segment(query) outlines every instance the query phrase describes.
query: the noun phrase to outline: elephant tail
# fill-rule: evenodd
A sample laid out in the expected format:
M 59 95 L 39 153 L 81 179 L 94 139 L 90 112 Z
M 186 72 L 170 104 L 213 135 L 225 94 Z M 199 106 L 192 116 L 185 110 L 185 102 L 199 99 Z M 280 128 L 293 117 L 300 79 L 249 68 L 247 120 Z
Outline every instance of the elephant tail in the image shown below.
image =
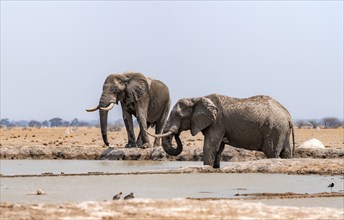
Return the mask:
M 293 157 L 295 149 L 295 141 L 294 128 L 293 124 L 290 120 L 289 125 L 290 127 L 292 132 L 292 136 L 293 146 L 291 154 L 292 158 Z

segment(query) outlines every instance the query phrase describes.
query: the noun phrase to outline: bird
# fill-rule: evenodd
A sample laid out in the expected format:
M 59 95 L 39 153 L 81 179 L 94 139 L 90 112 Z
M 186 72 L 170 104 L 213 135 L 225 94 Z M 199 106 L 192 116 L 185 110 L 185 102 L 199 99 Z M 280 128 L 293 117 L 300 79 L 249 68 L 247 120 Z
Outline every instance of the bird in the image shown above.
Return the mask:
M 45 191 L 44 193 L 42 189 L 41 191 L 40 187 L 38 190 L 37 188 L 37 195 L 41 195 L 45 194 Z
M 44 195 L 47 193 L 43 191 L 43 190 L 39 188 L 34 192 L 28 194 L 31 195 Z
M 327 186 L 331 188 L 331 192 L 332 194 L 332 189 L 334 186 L 334 182 L 333 182 Z
M 122 192 L 119 192 L 119 193 L 113 196 L 113 200 L 119 200 L 122 194 Z
M 124 200 L 133 199 L 134 197 L 134 195 L 132 191 L 131 193 L 125 196 L 124 199 Z

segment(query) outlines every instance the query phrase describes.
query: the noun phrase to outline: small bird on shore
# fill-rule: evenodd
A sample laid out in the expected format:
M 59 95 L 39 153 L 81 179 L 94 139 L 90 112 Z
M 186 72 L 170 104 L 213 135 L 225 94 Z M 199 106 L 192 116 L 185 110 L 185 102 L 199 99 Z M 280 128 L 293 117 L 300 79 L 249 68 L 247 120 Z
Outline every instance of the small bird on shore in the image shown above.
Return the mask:
M 34 192 L 28 194 L 31 195 L 44 195 L 47 193 L 43 191 L 43 190 L 39 188 Z
M 39 188 L 38 190 L 37 188 L 37 195 L 41 195 L 45 194 L 45 192 Z
M 119 193 L 113 196 L 113 200 L 119 200 L 122 194 L 122 192 L 119 192 Z
M 331 188 L 331 192 L 332 194 L 332 189 L 334 186 L 334 182 L 333 182 L 327 186 Z
M 133 199 L 134 197 L 134 195 L 132 191 L 131 193 L 125 196 L 124 199 L 124 200 Z

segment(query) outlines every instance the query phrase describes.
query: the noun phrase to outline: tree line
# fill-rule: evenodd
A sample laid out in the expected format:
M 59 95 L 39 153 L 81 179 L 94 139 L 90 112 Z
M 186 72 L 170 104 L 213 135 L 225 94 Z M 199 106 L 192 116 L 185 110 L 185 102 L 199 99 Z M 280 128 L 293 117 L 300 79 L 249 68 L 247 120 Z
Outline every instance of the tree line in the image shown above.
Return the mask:
M 80 120 L 76 118 L 70 121 L 64 120 L 61 118 L 56 117 L 49 120 L 40 121 L 34 120 L 27 121 L 27 120 L 12 121 L 7 118 L 0 120 L 0 127 L 35 127 L 39 128 L 44 127 L 99 127 L 99 121 L 88 121 Z M 299 128 L 335 128 L 344 127 L 344 122 L 337 118 L 333 117 L 326 117 L 322 119 L 299 119 L 294 122 L 295 126 Z M 118 130 L 125 126 L 122 119 L 117 120 L 109 123 L 109 127 L 108 125 L 109 130 L 113 129 L 114 130 Z M 135 126 L 137 126 L 137 121 L 135 121 Z
M 64 119 L 58 117 L 48 120 L 41 121 L 33 120 L 23 120 L 13 121 L 7 118 L 3 119 L 0 120 L 0 126 L 3 127 L 34 127 L 38 128 L 47 127 L 99 127 L 99 121 L 88 121 L 80 120 L 76 118 L 70 121 L 66 120 L 62 120 Z M 120 119 L 119 120 L 112 122 L 109 123 L 109 127 L 114 126 L 119 127 L 123 127 L 124 125 L 123 121 L 124 120 Z
M 335 128 L 344 127 L 344 121 L 339 119 L 335 117 L 326 117 L 322 119 L 312 119 L 308 120 L 302 119 L 296 120 L 294 123 L 296 127 L 301 128 Z

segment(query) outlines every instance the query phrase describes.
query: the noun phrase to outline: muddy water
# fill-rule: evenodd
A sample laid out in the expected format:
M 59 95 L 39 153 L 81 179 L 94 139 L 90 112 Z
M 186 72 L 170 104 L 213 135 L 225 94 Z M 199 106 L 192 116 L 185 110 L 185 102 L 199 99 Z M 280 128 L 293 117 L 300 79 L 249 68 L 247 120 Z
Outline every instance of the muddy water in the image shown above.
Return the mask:
M 333 181 L 335 183 L 334 192 L 344 190 L 343 177 L 339 176 L 301 175 L 269 174 L 255 174 L 245 173 L 241 174 L 211 173 L 193 173 L 189 174 L 143 174 L 139 175 L 127 174 L 104 176 L 82 176 L 30 177 L 0 178 L 1 193 L 0 202 L 34 203 L 43 202 L 54 203 L 111 200 L 113 195 L 121 191 L 124 195 L 134 191 L 136 198 L 167 199 L 172 198 L 237 198 L 235 194 L 268 192 L 273 193 L 283 193 L 287 192 L 300 193 L 308 193 L 329 192 L 328 184 Z M 187 166 L 201 166 L 203 162 L 153 161 L 112 161 L 34 160 L 1 160 L 0 173 L 4 175 L 14 175 L 37 174 L 48 172 L 58 174 L 62 172 L 66 174 L 71 173 L 105 172 L 118 173 L 125 173 L 137 171 L 151 170 L 174 169 Z M 333 197 L 329 198 L 255 200 L 251 202 L 262 202 L 266 204 L 290 206 L 312 206 L 342 208 L 344 204 L 342 197 Z M 48 193 L 45 195 L 27 195 L 39 188 Z
M 16 175 L 35 174 L 39 174 L 48 172 L 56 174 L 63 172 L 67 174 L 74 173 L 103 172 L 120 173 L 127 172 L 142 171 L 153 170 L 170 169 L 174 169 L 186 166 L 200 166 L 204 163 L 200 161 L 199 162 L 169 161 L 120 161 L 98 160 L 0 160 L 0 173 L 4 175 Z M 222 163 L 222 165 L 225 166 L 226 162 Z
M 1 178 L 1 202 L 35 203 L 40 202 L 58 203 L 67 202 L 96 201 L 111 200 L 113 195 L 121 191 L 124 195 L 134 191 L 136 198 L 151 198 L 155 199 L 184 198 L 188 197 L 199 198 L 215 197 L 220 198 L 234 198 L 236 193 L 251 193 L 268 192 L 281 193 L 285 192 L 306 193 L 314 193 L 328 191 L 327 184 L 332 181 L 336 183 L 333 191 L 343 190 L 343 179 L 339 176 L 295 175 L 271 174 L 221 174 L 217 173 L 199 174 L 194 174 L 155 174 L 133 175 L 97 176 L 71 176 L 49 177 L 33 177 Z M 295 206 L 315 206 L 343 208 L 343 198 L 317 198 L 315 199 L 303 199 L 258 200 L 261 202 L 276 205 L 281 204 Z M 48 193 L 45 195 L 29 195 L 27 194 L 34 191 L 39 188 Z

